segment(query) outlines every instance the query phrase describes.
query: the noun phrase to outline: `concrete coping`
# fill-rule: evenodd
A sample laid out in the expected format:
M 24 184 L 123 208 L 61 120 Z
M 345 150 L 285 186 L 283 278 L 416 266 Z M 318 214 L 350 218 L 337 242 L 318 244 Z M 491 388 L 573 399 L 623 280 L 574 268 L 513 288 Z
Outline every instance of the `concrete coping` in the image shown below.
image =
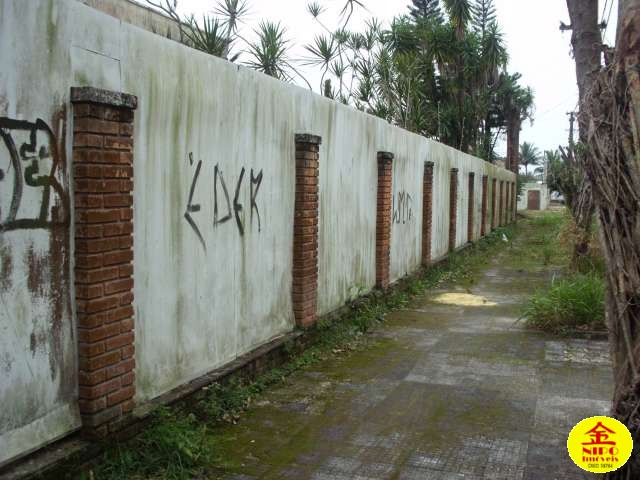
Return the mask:
M 295 142 L 298 143 L 303 143 L 319 145 L 322 143 L 322 137 L 317 135 L 305 133 L 301 133 L 303 134 L 295 134 Z
M 394 158 L 394 154 L 390 152 L 383 151 L 379 151 L 377 155 L 378 159 L 381 160 L 393 160 Z
M 116 92 L 90 87 L 71 87 L 71 103 L 89 103 L 109 106 L 112 107 L 122 107 L 134 110 L 137 108 L 138 100 L 136 96 L 120 92 Z

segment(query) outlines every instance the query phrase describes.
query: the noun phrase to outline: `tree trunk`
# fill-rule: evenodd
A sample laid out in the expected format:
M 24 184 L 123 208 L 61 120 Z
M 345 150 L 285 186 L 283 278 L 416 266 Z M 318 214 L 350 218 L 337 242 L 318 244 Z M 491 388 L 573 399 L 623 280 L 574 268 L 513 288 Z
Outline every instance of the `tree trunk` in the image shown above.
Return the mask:
M 575 61 L 580 103 L 581 104 L 594 83 L 601 66 L 602 43 L 598 19 L 598 0 L 566 0 L 572 25 L 572 36 L 571 40 Z M 579 117 L 579 137 L 581 142 L 586 145 L 587 139 L 588 121 L 583 117 Z
M 606 476 L 611 480 L 623 480 L 640 478 L 640 350 L 640 69 L 640 0 L 622 0 L 619 5 L 618 34 L 615 56 L 612 63 L 601 72 L 587 99 L 587 111 L 582 112 L 582 122 L 588 124 L 588 139 L 589 155 L 586 155 L 585 169 L 589 177 L 598 181 L 592 183 L 594 199 L 601 228 L 601 240 L 607 263 L 607 315 L 616 383 L 613 402 L 613 415 L 627 425 L 634 439 L 634 451 L 628 463 L 621 469 Z
M 522 121 L 519 116 L 508 119 L 507 126 L 507 157 L 505 167 L 518 175 L 519 167 L 519 142 L 521 126 Z
M 591 225 L 595 209 L 593 201 L 593 197 L 591 183 L 586 177 L 582 177 L 577 191 L 569 208 L 577 228 L 577 237 L 573 246 L 572 269 L 580 271 L 585 265 L 585 260 L 588 265 L 589 261 L 591 238 Z
M 580 111 L 582 112 L 586 95 L 590 92 L 601 66 L 602 43 L 598 19 L 598 0 L 566 0 L 572 25 L 572 36 L 571 40 L 576 66 L 576 74 L 578 83 Z M 579 193 L 579 201 L 574 204 L 580 207 L 571 211 L 573 217 L 579 232 L 577 241 L 574 246 L 573 259 L 574 266 L 579 266 L 582 259 L 589 254 L 589 246 L 591 235 L 591 226 L 594 209 L 590 185 L 595 179 L 587 173 L 583 184 L 584 188 Z M 580 141 L 583 146 L 587 144 L 588 119 L 583 115 L 579 115 L 578 120 Z M 585 157 L 590 154 L 584 148 L 580 148 L 576 153 L 578 168 L 584 169 L 584 165 L 587 160 Z

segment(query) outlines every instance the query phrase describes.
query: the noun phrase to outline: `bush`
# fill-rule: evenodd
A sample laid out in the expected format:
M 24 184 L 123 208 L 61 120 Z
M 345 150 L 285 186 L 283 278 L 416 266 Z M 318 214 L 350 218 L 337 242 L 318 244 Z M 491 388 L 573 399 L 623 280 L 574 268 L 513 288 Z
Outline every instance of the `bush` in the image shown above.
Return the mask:
M 199 422 L 193 414 L 173 411 L 166 407 L 162 407 L 155 412 L 148 427 L 128 444 L 116 444 L 107 459 L 88 475 L 82 474 L 79 478 L 83 479 L 109 480 L 139 478 L 161 478 L 169 480 L 184 480 L 192 478 L 194 474 L 200 471 L 200 467 L 214 461 L 215 457 L 214 446 L 209 442 L 207 425 Z M 162 477 L 155 477 L 159 472 Z M 131 472 L 138 472 L 134 476 Z
M 562 279 L 553 281 L 547 291 L 537 292 L 529 301 L 525 308 L 524 316 L 527 320 L 527 324 L 535 328 L 556 333 L 566 333 L 573 330 L 605 330 L 605 285 L 602 277 L 594 273 L 588 274 L 575 274 Z

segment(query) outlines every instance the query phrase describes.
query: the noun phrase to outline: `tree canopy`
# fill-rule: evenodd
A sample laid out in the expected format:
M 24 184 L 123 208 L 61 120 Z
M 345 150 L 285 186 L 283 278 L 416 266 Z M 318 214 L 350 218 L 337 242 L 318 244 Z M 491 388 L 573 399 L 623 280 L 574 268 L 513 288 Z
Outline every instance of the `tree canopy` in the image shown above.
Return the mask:
M 406 14 L 393 19 L 387 27 L 372 18 L 363 31 L 351 31 L 350 22 L 355 9 L 366 7 L 366 0 L 344 0 L 339 24 L 330 29 L 321 19 L 328 8 L 322 1 L 314 0 L 307 3 L 307 10 L 320 29 L 312 42 L 305 46 L 305 58 L 290 58 L 291 43 L 281 25 L 263 20 L 255 31 L 257 41 L 246 41 L 238 32 L 238 23 L 242 21 L 248 9 L 247 0 L 220 0 L 213 16 L 204 16 L 201 22 L 192 16 L 183 18 L 176 14 L 176 0 L 146 0 L 151 4 L 163 10 L 179 23 L 183 43 L 231 61 L 239 61 L 241 53 L 245 65 L 284 81 L 307 80 L 299 73 L 298 64 L 320 70 L 320 85 L 309 86 L 323 95 L 385 119 L 391 123 L 491 161 L 496 158 L 495 148 L 499 138 L 506 133 L 508 144 L 515 145 L 508 156 L 510 167 L 516 171 L 519 133 L 522 121 L 532 115 L 533 92 L 521 85 L 519 74 L 509 73 L 507 46 L 499 25 L 493 0 L 411 0 Z

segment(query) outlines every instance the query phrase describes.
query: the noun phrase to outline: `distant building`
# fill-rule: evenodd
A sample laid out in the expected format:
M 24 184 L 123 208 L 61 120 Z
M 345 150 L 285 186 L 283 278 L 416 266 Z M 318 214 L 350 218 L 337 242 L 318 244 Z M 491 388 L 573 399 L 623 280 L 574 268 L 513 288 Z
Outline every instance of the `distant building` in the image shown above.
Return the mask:
M 548 209 L 551 195 L 547 184 L 540 181 L 538 182 L 531 182 L 523 184 L 522 192 L 518 200 L 518 210 L 544 210 Z

